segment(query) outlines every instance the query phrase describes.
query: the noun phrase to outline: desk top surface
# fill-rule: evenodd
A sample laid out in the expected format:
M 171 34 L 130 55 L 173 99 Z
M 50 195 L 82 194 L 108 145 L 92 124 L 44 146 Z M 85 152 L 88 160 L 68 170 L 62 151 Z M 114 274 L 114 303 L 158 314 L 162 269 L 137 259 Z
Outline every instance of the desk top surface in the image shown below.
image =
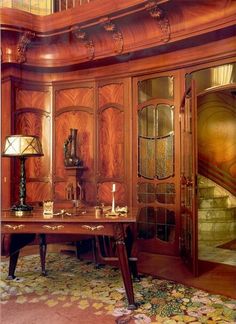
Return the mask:
M 25 212 L 21 215 L 17 215 L 16 213 L 9 210 L 1 210 L 1 222 L 14 222 L 16 223 L 21 222 L 25 222 L 29 223 L 34 222 L 48 222 L 46 223 L 54 222 L 61 223 L 59 222 L 70 223 L 82 223 L 86 222 L 97 223 L 115 223 L 119 222 L 124 223 L 136 222 L 137 210 L 133 208 L 128 210 L 128 213 L 122 213 L 115 215 L 109 215 L 109 212 L 104 212 L 101 216 L 96 216 L 95 212 L 95 208 L 91 207 L 87 208 L 83 208 L 63 209 L 54 211 L 53 215 L 43 215 L 43 209 L 35 209 L 30 212 Z

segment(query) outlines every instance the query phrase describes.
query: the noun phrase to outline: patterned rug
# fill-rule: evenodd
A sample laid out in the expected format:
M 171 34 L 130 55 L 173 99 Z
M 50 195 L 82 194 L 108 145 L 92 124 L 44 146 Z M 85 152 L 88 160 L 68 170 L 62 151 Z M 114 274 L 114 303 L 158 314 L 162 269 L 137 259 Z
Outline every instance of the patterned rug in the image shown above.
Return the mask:
M 135 299 L 139 306 L 134 312 L 127 309 L 126 298 L 121 276 L 119 269 L 108 266 L 97 269 L 91 263 L 79 260 L 71 256 L 54 253 L 48 253 L 47 258 L 47 264 L 48 276 L 44 277 L 40 275 L 40 261 L 38 255 L 20 257 L 16 272 L 17 278 L 12 281 L 6 280 L 8 261 L 1 262 L 1 284 L 0 288 L 2 313 L 4 317 L 1 323 L 7 323 L 12 311 L 18 320 L 14 323 L 31 324 L 30 320 L 21 320 L 17 310 L 19 305 L 25 308 L 23 313 L 27 314 L 27 307 L 34 304 L 34 313 L 37 309 L 46 314 L 51 309 L 67 309 L 68 320 L 71 311 L 71 317 L 75 308 L 78 313 L 75 317 L 77 318 L 77 323 L 110 323 L 128 324 L 163 323 L 169 324 L 180 323 L 189 323 L 193 324 L 200 323 L 236 323 L 236 300 L 217 295 L 213 295 L 203 291 L 170 281 L 157 279 L 150 276 L 143 276 L 140 282 L 134 283 Z M 92 316 L 82 321 L 83 312 Z M 57 319 L 49 318 L 48 323 L 59 323 Z M 71 319 L 68 323 L 76 323 Z M 67 323 L 65 318 L 61 323 Z M 32 319 L 32 324 L 37 322 Z M 13 321 L 9 319 L 9 324 Z

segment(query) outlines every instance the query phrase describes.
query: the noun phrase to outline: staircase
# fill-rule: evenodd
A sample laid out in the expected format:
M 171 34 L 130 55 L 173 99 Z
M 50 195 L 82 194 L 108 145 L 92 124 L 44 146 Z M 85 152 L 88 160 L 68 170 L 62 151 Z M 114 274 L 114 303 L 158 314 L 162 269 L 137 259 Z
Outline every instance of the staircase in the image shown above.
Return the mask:
M 198 176 L 198 181 L 199 194 L 198 203 L 198 236 L 199 250 L 207 246 L 210 247 L 216 247 L 232 240 L 236 238 L 236 198 L 233 196 L 223 188 L 219 186 L 212 181 L 202 176 Z

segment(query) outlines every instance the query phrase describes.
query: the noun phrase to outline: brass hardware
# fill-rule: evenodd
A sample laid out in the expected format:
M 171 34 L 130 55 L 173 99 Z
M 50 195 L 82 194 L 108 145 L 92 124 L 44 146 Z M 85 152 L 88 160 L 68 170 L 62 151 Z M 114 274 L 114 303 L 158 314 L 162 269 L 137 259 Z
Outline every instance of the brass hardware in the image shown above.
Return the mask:
M 5 224 L 4 227 L 8 227 L 7 228 L 15 230 L 23 228 L 25 225 L 21 224 L 19 225 L 15 225 Z
M 64 228 L 64 226 L 62 225 L 57 225 L 53 226 L 49 225 L 44 225 L 41 227 L 51 230 L 55 231 L 53 230 L 58 230 L 62 228 Z
M 103 229 L 105 227 L 103 225 L 93 226 L 86 225 L 82 225 L 82 228 L 84 228 L 92 231 L 99 230 Z

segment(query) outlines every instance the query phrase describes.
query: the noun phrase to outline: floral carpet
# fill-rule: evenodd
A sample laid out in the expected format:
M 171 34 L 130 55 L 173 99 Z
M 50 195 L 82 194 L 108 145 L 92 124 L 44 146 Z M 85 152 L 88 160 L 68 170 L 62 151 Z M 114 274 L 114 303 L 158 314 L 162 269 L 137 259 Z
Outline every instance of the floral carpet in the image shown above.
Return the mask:
M 48 275 L 45 277 L 40 275 L 40 261 L 38 255 L 28 256 L 20 258 L 17 267 L 16 280 L 6 280 L 8 265 L 8 261 L 1 262 L 1 282 L 0 289 L 2 310 L 8 303 L 21 304 L 25 307 L 31 303 L 38 305 L 43 303 L 46 309 L 57 307 L 69 309 L 73 307 L 81 311 L 88 309 L 93 313 L 93 322 L 87 323 L 105 323 L 104 319 L 109 315 L 109 323 L 128 324 L 163 323 L 169 324 L 180 323 L 222 323 L 236 323 L 236 300 L 217 295 L 213 295 L 200 290 L 170 281 L 157 279 L 150 276 L 143 276 L 140 281 L 134 283 L 135 300 L 138 304 L 138 308 L 134 312 L 127 309 L 126 297 L 121 275 L 119 269 L 107 265 L 96 270 L 93 264 L 85 261 L 80 261 L 74 257 L 50 252 L 47 256 L 47 269 Z

